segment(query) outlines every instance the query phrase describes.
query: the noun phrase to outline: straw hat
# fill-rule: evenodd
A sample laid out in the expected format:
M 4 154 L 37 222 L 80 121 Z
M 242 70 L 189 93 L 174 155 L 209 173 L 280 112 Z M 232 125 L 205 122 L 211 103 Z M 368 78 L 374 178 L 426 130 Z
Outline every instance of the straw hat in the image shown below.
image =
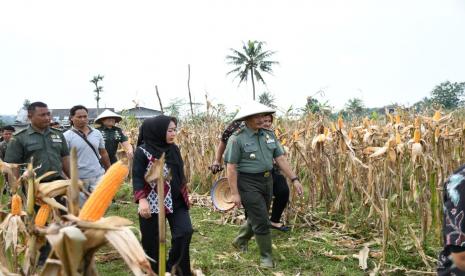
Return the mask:
M 117 123 L 121 121 L 123 117 L 107 109 L 103 112 L 95 119 L 95 123 L 99 123 L 100 124 L 102 119 L 109 118 L 114 118 Z
M 235 205 L 231 200 L 231 193 L 227 178 L 223 176 L 223 178 L 218 179 L 214 184 L 211 190 L 211 197 L 213 204 L 215 208 L 221 211 L 226 211 L 232 209 Z
M 246 117 L 258 114 L 266 113 L 267 114 L 272 114 L 276 112 L 275 110 L 267 106 L 255 101 L 251 101 L 243 105 L 233 120 L 234 121 L 244 120 Z

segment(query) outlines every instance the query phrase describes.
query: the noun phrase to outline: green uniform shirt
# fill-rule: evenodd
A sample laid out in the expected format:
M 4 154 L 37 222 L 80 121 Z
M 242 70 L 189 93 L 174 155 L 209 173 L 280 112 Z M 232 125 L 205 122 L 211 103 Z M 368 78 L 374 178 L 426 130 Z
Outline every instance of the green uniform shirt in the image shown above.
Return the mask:
M 227 163 L 236 164 L 238 172 L 251 173 L 259 173 L 269 171 L 273 168 L 273 159 L 284 154 L 284 150 L 271 130 L 260 129 L 256 132 L 247 127 L 243 127 L 232 135 L 228 141 L 225 154 L 225 162 Z
M 4 160 L 4 157 L 6 152 L 7 146 L 7 142 L 5 141 L 1 141 L 0 144 L 0 159 Z
M 62 170 L 61 158 L 69 155 L 69 150 L 62 132 L 52 128 L 48 128 L 42 133 L 35 130 L 29 124 L 29 127 L 19 132 L 11 138 L 6 151 L 5 158 L 5 162 L 18 164 L 30 162 L 31 157 L 33 157 L 33 167 L 38 169 L 36 171 L 37 176 L 40 176 L 46 172 L 51 171 L 55 171 L 59 174 L 61 174 Z M 57 177 L 55 174 L 50 177 L 44 180 L 49 180 Z
M 106 128 L 108 127 L 103 126 L 99 128 L 97 128 L 102 134 L 105 144 L 105 149 L 107 150 L 110 160 L 111 164 L 115 163 L 117 161 L 116 154 L 119 142 L 120 143 L 122 143 L 128 140 L 127 136 L 124 135 L 122 129 L 118 127 Z

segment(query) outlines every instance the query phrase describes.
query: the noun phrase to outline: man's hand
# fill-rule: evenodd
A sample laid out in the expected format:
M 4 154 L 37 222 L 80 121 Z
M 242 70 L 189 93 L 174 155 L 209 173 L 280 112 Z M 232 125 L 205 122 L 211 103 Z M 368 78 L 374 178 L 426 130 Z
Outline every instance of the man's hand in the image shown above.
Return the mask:
M 299 180 L 297 180 L 293 181 L 293 182 L 295 189 L 296 190 L 298 195 L 301 196 L 303 195 L 303 187 Z
M 219 172 L 223 169 L 221 166 L 221 164 L 217 161 L 215 160 L 211 166 L 209 167 L 213 174 L 215 174 Z
M 231 202 L 233 202 L 237 208 L 240 208 L 241 206 L 241 199 L 239 194 L 233 194 L 231 197 Z

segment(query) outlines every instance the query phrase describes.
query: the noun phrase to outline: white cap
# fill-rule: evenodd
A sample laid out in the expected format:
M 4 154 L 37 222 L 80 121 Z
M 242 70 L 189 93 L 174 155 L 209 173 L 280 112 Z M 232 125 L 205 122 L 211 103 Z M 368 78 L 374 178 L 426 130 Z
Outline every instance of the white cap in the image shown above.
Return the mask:
M 275 110 L 267 106 L 255 101 L 250 101 L 243 105 L 233 120 L 234 121 L 244 120 L 247 117 L 254 115 L 266 113 L 268 114 L 272 114 L 276 112 Z

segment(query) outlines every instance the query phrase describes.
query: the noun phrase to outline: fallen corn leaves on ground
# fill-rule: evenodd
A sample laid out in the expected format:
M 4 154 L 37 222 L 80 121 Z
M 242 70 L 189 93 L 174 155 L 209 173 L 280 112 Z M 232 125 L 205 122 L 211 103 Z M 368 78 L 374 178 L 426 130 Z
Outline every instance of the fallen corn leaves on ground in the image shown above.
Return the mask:
M 327 214 L 322 210 L 299 219 L 304 223 L 293 223 L 293 230 L 289 233 L 283 233 L 273 230 L 273 253 L 278 266 L 272 271 L 262 270 L 257 266 L 258 260 L 258 252 L 254 239 L 250 242 L 249 253 L 241 254 L 234 250 L 230 243 L 238 231 L 238 225 L 230 222 L 242 221 L 229 218 L 230 214 L 225 214 L 213 211 L 207 195 L 193 195 L 195 204 L 191 210 L 192 222 L 195 230 L 191 245 L 191 262 L 195 269 L 199 269 L 206 275 L 363 275 L 375 271 L 380 262 L 382 255 L 382 236 L 373 235 L 370 230 L 372 226 L 367 224 L 356 215 L 351 220 L 352 225 L 349 231 L 344 230 L 345 217 Z M 390 273 L 417 275 L 426 275 L 426 269 L 409 236 L 405 234 L 405 239 L 399 239 L 399 251 L 389 248 L 385 267 L 378 270 Z M 129 271 L 116 252 L 109 246 L 97 253 L 97 267 L 100 275 L 128 275 Z M 117 196 L 116 204 L 112 205 L 108 215 L 115 215 L 130 218 L 138 228 L 137 211 L 137 206 L 130 201 L 130 187 L 126 183 Z M 435 261 L 436 247 L 427 247 L 426 254 L 431 264 Z M 365 271 L 358 266 L 364 262 L 368 265 Z M 398 219 L 407 221 L 411 218 L 406 216 Z M 236 211 L 235 216 L 241 217 L 242 213 Z

